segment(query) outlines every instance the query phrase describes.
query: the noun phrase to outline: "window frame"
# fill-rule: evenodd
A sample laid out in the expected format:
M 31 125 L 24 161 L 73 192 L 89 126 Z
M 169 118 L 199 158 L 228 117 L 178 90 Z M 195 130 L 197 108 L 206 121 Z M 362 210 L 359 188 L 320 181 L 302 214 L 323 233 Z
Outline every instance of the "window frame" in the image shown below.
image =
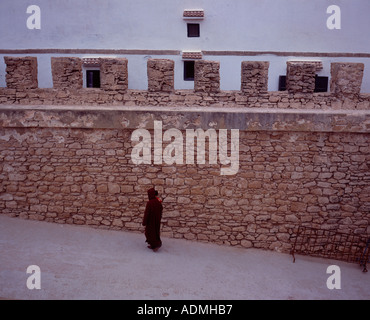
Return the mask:
M 199 38 L 200 36 L 200 24 L 198 23 L 187 23 L 187 37 L 190 38 Z M 194 29 L 191 28 L 195 27 L 196 25 L 196 28 Z
M 101 75 L 100 68 L 98 67 L 88 67 L 87 69 L 86 67 L 84 71 L 85 75 L 85 88 L 91 89 L 94 88 L 101 88 Z M 93 79 L 93 86 L 88 86 L 89 84 L 88 73 L 91 72 L 94 74 L 98 74 L 99 75 L 98 86 L 94 86 L 96 79 Z

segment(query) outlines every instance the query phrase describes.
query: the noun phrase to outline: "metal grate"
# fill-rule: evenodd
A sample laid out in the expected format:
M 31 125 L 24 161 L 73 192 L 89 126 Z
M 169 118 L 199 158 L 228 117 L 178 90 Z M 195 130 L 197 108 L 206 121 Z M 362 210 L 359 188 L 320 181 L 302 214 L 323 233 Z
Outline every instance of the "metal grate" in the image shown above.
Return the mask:
M 327 230 L 308 227 L 300 226 L 294 239 L 294 244 L 291 253 L 293 256 L 293 262 L 295 262 L 295 254 L 299 254 L 332 259 L 360 264 L 364 272 L 367 272 L 366 264 L 369 263 L 369 253 L 370 249 L 369 247 L 370 239 L 360 235 L 344 233 L 333 230 Z

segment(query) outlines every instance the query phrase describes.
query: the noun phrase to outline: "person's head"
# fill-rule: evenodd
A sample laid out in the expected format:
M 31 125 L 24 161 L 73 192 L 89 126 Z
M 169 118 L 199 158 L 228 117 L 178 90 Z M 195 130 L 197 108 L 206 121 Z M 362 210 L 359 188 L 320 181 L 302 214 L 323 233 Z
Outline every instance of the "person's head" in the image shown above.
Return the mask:
M 149 200 L 154 199 L 156 195 L 156 190 L 153 188 L 151 188 L 147 191 Z

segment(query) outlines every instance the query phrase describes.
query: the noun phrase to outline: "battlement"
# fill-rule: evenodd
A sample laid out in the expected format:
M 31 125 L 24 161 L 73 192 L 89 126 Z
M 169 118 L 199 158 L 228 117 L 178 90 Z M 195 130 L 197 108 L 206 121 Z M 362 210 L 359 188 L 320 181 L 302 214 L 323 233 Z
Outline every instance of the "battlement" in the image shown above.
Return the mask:
M 268 91 L 268 83 L 269 61 L 242 61 L 241 66 L 241 75 L 240 90 L 224 91 L 220 89 L 220 62 L 199 59 L 194 61 L 194 90 L 175 90 L 174 85 L 175 64 L 173 60 L 167 59 L 147 59 L 147 72 L 148 90 L 136 90 L 128 89 L 128 60 L 124 58 L 96 58 L 92 61 L 75 57 L 51 57 L 53 88 L 38 88 L 38 80 L 37 73 L 38 63 L 36 57 L 17 57 L 5 56 L 4 60 L 6 64 L 6 88 L 0 88 L 0 104 L 80 105 L 161 106 L 170 106 L 184 107 L 188 106 L 237 107 L 280 108 L 297 109 L 370 109 L 370 93 L 360 93 L 364 70 L 364 63 L 331 63 L 330 92 L 318 93 L 314 92 L 316 72 L 323 66 L 317 61 L 287 61 L 286 84 L 286 91 Z M 99 88 L 83 88 L 83 66 L 92 64 L 99 69 L 100 83 Z
M 299 226 L 303 226 L 368 235 L 370 231 L 369 222 L 369 138 L 370 94 L 360 94 L 364 66 L 360 63 L 332 63 L 330 92 L 314 93 L 316 71 L 322 66 L 315 62 L 287 62 L 286 91 L 268 92 L 269 61 L 242 61 L 240 90 L 224 91 L 220 89 L 220 62 L 199 59 L 194 62 L 194 90 L 174 90 L 175 63 L 168 59 L 147 59 L 148 90 L 128 90 L 128 59 L 102 58 L 85 61 L 74 57 L 51 59 L 53 88 L 38 88 L 37 58 L 6 57 L 7 71 L 7 88 L 0 88 L 0 173 L 2 177 L 0 200 L 0 214 L 59 223 L 67 223 L 141 232 L 146 190 L 153 185 L 165 199 L 162 231 L 165 236 L 236 246 L 260 248 L 289 252 L 292 244 L 292 235 Z M 225 163 L 210 161 L 210 154 L 222 145 L 204 148 L 206 163 L 140 163 L 132 160 L 138 150 L 133 134 L 139 127 L 151 137 L 157 134 L 154 121 L 160 122 L 165 134 L 172 131 L 185 138 L 188 130 L 204 133 L 231 129 L 240 131 L 237 144 L 238 171 L 231 175 L 220 175 Z M 100 70 L 100 88 L 83 88 L 83 69 L 86 64 Z M 193 155 L 198 157 L 198 146 Z M 164 149 L 169 146 L 165 140 Z

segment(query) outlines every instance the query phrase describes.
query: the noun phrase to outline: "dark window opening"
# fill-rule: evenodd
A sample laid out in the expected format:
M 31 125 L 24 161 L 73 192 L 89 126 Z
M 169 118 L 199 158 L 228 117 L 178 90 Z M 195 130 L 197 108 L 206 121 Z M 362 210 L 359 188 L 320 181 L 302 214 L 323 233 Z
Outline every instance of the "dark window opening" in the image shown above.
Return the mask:
M 315 88 L 314 92 L 327 92 L 328 90 L 328 77 L 317 76 L 316 74 L 315 81 Z
M 188 23 L 187 26 L 187 36 L 190 37 L 200 37 L 200 25 L 198 24 Z
M 86 87 L 89 88 L 100 88 L 100 71 L 98 70 L 87 70 L 86 73 Z
M 286 91 L 286 76 L 279 76 L 279 85 L 278 90 L 281 91 Z
M 314 92 L 327 92 L 328 90 L 328 77 L 318 76 L 316 74 L 315 79 L 315 87 Z M 286 91 L 286 76 L 279 76 L 279 86 L 278 90 L 281 91 Z
M 194 61 L 184 61 L 184 80 L 187 81 L 194 81 Z

